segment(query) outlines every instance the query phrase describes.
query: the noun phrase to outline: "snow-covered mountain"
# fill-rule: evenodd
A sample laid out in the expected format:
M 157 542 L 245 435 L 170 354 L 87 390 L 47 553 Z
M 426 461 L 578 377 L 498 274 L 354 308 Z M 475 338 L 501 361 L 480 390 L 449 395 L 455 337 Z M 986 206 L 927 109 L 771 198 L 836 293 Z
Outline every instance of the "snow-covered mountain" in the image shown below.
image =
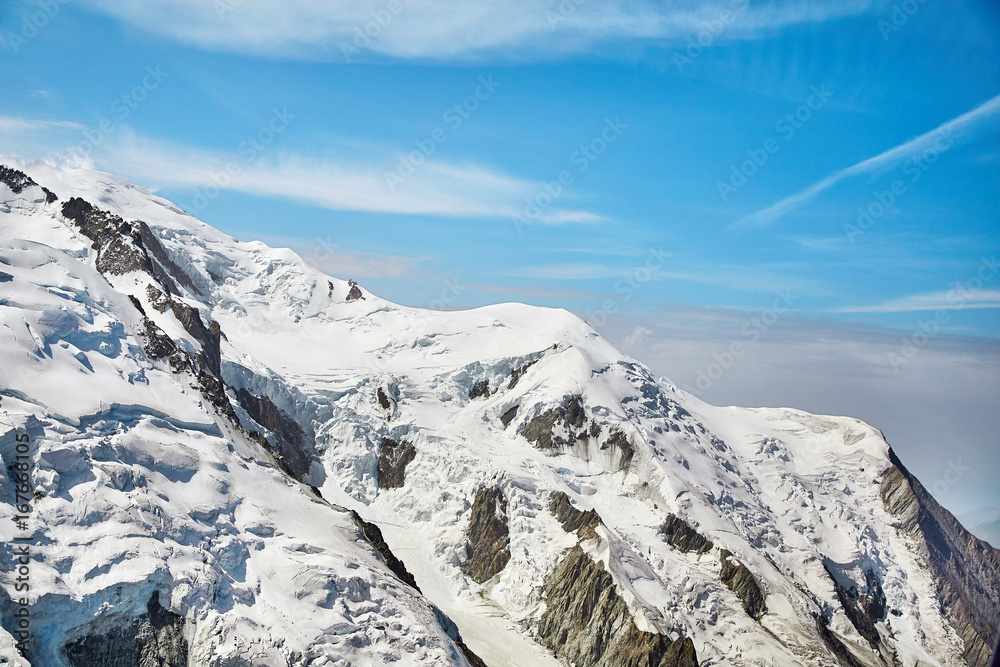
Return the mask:
M 567 311 L 506 304 L 456 313 L 394 306 L 351 282 L 323 275 L 290 251 L 235 240 L 195 219 L 164 199 L 109 174 L 3 160 L 0 169 L 0 448 L 4 463 L 0 531 L 6 549 L 0 654 L 12 664 L 30 664 L 14 648 L 19 639 L 33 665 L 591 665 L 661 667 L 701 665 L 985 665 L 1000 624 L 1000 552 L 969 534 L 906 470 L 877 430 L 857 420 L 795 411 L 711 406 L 656 377 Z

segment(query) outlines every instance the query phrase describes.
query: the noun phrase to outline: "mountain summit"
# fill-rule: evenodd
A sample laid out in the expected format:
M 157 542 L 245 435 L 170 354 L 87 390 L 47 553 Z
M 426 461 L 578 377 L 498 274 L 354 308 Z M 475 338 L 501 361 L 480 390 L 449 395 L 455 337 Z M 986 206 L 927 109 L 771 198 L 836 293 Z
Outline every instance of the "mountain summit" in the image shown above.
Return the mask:
M 618 351 L 583 321 L 566 311 L 504 304 L 455 313 L 394 306 L 351 281 L 326 276 L 289 250 L 234 240 L 148 191 L 109 174 L 4 160 L 0 170 L 0 451 L 4 464 L 1 534 L 9 554 L 0 595 L 2 656 L 15 665 L 83 666 L 560 665 L 625 667 L 985 665 L 1000 624 L 1000 552 L 972 536 L 911 475 L 877 430 L 855 419 L 788 410 L 708 406 Z

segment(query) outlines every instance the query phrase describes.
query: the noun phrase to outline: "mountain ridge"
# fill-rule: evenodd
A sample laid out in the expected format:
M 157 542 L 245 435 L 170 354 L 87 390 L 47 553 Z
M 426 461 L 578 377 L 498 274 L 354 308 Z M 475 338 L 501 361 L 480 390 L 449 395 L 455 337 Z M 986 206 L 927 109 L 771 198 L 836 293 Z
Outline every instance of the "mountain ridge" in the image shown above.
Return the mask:
M 351 282 L 325 276 L 288 251 L 235 241 L 148 192 L 110 175 L 5 161 L 0 212 L 3 235 L 6 347 L 3 406 L 15 426 L 2 440 L 5 464 L 15 435 L 31 423 L 44 424 L 35 456 L 43 571 L 51 590 L 40 594 L 35 618 L 52 649 L 48 664 L 62 664 L 72 642 L 148 612 L 151 580 L 165 610 L 185 620 L 192 664 L 235 664 L 256 655 L 254 664 L 378 664 L 378 660 L 553 664 L 563 656 L 548 629 L 577 627 L 584 619 L 546 616 L 547 602 L 607 590 L 610 625 L 597 624 L 574 641 L 575 660 L 598 661 L 620 637 L 660 636 L 641 657 L 614 649 L 611 664 L 755 664 L 768 658 L 786 664 L 985 664 L 998 623 L 995 604 L 959 576 L 943 545 L 990 578 L 989 590 L 1000 591 L 996 549 L 980 545 L 909 476 L 879 432 L 857 420 L 778 409 L 715 408 L 655 377 L 567 311 L 506 304 L 447 314 L 395 306 Z M 99 540 L 89 557 L 68 537 L 83 528 L 70 517 L 93 503 L 101 520 L 146 537 L 124 554 Z M 292 542 L 274 520 L 242 517 L 243 502 L 258 503 L 257 514 L 286 517 L 257 487 L 308 513 L 313 521 L 295 520 Z M 672 515 L 712 546 L 691 554 L 670 545 L 659 531 Z M 589 532 L 567 534 L 551 506 L 558 494 L 591 517 Z M 347 510 L 379 529 L 379 539 L 424 593 L 399 580 Z M 150 519 L 112 509 L 128 498 L 185 529 L 153 529 Z M 92 395 L 71 397 L 39 380 L 43 369 L 71 384 L 81 373 Z M 56 610 L 71 599 L 108 612 L 57 622 Z M 570 558 L 582 577 L 561 594 L 551 579 Z M 126 605 L 114 591 L 137 572 L 146 574 Z M 272 623 L 293 611 L 334 621 Z M 312 545 L 318 525 L 340 525 L 340 534 Z M 471 577 L 463 565 L 471 556 L 492 564 Z M 480 553 L 500 538 L 505 555 Z M 271 578 L 300 593 L 278 594 Z M 385 460 L 393 484 L 378 483 Z M 879 593 L 885 609 L 867 603 Z M 440 619 L 452 616 L 462 634 Z M 231 489 L 247 492 L 237 504 Z

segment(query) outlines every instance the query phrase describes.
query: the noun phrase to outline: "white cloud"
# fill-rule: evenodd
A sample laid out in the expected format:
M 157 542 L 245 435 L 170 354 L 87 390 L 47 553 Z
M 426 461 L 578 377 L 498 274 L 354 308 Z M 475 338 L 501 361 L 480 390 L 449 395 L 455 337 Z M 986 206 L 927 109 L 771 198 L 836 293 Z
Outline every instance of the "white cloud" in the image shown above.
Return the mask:
M 973 139 L 972 132 L 982 123 L 992 121 L 1000 112 L 1000 96 L 996 96 L 972 110 L 932 130 L 873 157 L 834 173 L 800 191 L 734 223 L 735 228 L 748 228 L 766 226 L 776 221 L 792 210 L 808 202 L 844 179 L 864 174 L 876 173 L 900 164 L 930 149 L 937 149 Z
M 982 309 L 991 309 L 1000 308 L 1000 291 L 992 290 L 986 290 L 967 294 L 963 291 L 943 291 L 909 296 L 876 305 L 835 308 L 831 312 L 850 313 L 892 313 L 945 310 Z
M 103 169 L 152 188 L 176 187 L 197 189 L 192 198 L 196 213 L 222 189 L 294 201 L 333 210 L 456 217 L 509 219 L 514 215 L 523 215 L 523 199 L 539 191 L 536 183 L 472 164 L 457 164 L 428 160 L 419 166 L 411 176 L 390 187 L 385 174 L 393 168 L 392 156 L 373 152 L 369 162 L 347 159 L 313 157 L 266 148 L 252 161 L 235 152 L 228 153 L 137 136 L 126 127 L 116 126 L 110 133 L 90 132 L 98 141 L 87 139 L 86 126 L 65 121 L 38 121 L 0 116 L 0 130 L 4 130 L 2 152 L 31 159 L 43 156 L 50 162 L 71 166 Z M 587 211 L 553 208 L 532 221 L 541 224 L 594 223 L 605 218 Z
M 601 42 L 618 39 L 684 40 L 715 22 L 724 26 L 719 39 L 746 39 L 766 35 L 786 27 L 807 23 L 816 23 L 867 12 L 873 4 L 868 0 L 795 0 L 781 4 L 752 5 L 746 0 L 720 0 L 704 3 L 631 2 L 624 0 L 593 2 L 544 2 L 513 0 L 501 3 L 484 0 L 359 0 L 354 2 L 251 0 L 88 0 L 87 4 L 145 30 L 203 48 L 271 56 L 344 61 L 343 45 L 371 54 L 400 58 L 453 59 L 500 53 L 517 60 L 586 50 Z M 725 11 L 734 18 L 721 24 Z

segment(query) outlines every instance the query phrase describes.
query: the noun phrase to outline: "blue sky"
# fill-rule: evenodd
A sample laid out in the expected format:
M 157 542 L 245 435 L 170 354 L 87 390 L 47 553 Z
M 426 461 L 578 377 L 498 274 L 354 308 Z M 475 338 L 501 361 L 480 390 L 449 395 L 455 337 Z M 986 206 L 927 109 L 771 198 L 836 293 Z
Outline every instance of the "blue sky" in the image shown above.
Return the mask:
M 513 300 L 574 310 L 651 368 L 715 403 L 791 405 L 818 412 L 854 414 L 880 427 L 930 486 L 955 455 L 979 463 L 960 485 L 939 486 L 939 497 L 956 510 L 999 502 L 995 404 L 1000 397 L 1000 267 L 996 267 L 1000 205 L 1000 11 L 990 2 L 789 1 L 635 2 L 580 0 L 493 3 L 360 0 L 338 9 L 316 0 L 289 5 L 273 0 L 11 0 L 0 6 L 0 154 L 95 166 L 154 189 L 202 219 L 238 237 L 289 246 L 334 275 L 354 279 L 388 299 L 415 306 L 456 308 Z M 744 350 L 728 364 L 726 353 L 735 342 Z

